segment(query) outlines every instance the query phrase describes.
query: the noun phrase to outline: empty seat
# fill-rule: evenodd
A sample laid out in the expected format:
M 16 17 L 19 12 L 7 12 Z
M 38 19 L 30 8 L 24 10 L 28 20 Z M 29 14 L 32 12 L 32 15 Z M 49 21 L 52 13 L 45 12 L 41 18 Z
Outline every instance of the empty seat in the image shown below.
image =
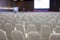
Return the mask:
M 6 33 L 6 32 L 0 29 L 0 40 L 8 40 Z
M 18 30 L 24 33 L 24 28 L 22 24 L 16 24 L 16 26 L 15 26 L 17 30 Z
M 56 34 L 51 34 L 49 38 L 49 40 L 60 40 L 60 33 L 54 33 Z
M 25 27 L 27 30 L 28 25 L 32 23 L 29 21 L 25 21 L 25 26 L 27 27 Z
M 36 32 L 29 32 L 28 35 L 27 40 L 41 40 L 41 36 L 40 33 Z
M 53 30 L 53 25 L 52 24 L 47 22 L 47 23 L 41 25 L 49 25 L 48 26 L 50 29 L 52 33 Z M 41 27 L 42 27 L 43 26 L 41 26 Z
M 4 25 L 2 24 L 0 24 L 0 29 L 4 30 Z
M 22 24 L 23 22 L 23 17 L 19 15 L 17 15 L 16 18 L 16 25 L 17 23 Z
M 36 28 L 36 26 L 32 24 L 29 24 L 27 27 L 27 33 L 33 31 L 37 31 Z
M 9 23 L 5 23 L 4 27 L 4 31 L 5 30 L 7 34 L 8 40 L 11 40 L 11 33 L 13 29 L 12 24 Z
M 50 27 L 47 25 L 42 25 L 41 28 L 41 33 L 40 31 L 42 39 L 43 40 L 48 40 L 50 33 Z
M 60 26 L 56 26 L 55 30 L 53 30 L 57 33 L 60 33 Z
M 24 40 L 24 36 L 22 32 L 17 30 L 13 30 L 15 31 L 12 31 L 11 36 L 12 34 L 12 40 Z
M 3 29 L 4 31 L 4 25 L 6 21 L 5 22 L 4 18 L 0 17 L 0 29 Z
M 36 25 L 35 23 L 37 31 L 40 32 L 41 28 L 41 24 L 37 22 L 36 21 Z

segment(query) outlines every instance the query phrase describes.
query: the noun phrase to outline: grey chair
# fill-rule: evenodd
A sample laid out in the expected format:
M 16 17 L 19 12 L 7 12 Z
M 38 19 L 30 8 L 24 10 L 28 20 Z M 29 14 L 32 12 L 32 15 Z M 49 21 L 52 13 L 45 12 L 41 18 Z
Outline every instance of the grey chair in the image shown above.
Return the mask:
M 33 31 L 37 31 L 36 26 L 33 24 L 29 24 L 27 27 L 27 33 Z
M 16 26 L 15 26 L 17 30 L 18 30 L 24 33 L 24 28 L 22 24 L 16 24 Z
M 17 30 L 13 30 L 11 34 L 12 38 L 12 40 L 25 40 L 24 36 L 22 32 Z
M 60 33 L 54 33 L 56 34 L 51 34 L 49 38 L 49 40 L 60 40 Z
M 49 36 L 51 32 L 51 30 L 49 26 L 47 25 L 42 25 L 41 28 L 41 33 L 40 31 L 42 39 L 43 40 L 48 40 Z
M 54 31 L 57 33 L 60 33 L 60 26 L 56 26 Z
M 11 33 L 14 28 L 13 28 L 11 23 L 5 23 L 4 28 L 4 29 L 6 32 L 8 39 L 9 40 L 11 40 Z
M 8 40 L 6 33 L 6 32 L 0 29 L 0 40 Z
M 28 35 L 27 40 L 41 40 L 41 36 L 40 33 L 36 32 L 29 32 Z

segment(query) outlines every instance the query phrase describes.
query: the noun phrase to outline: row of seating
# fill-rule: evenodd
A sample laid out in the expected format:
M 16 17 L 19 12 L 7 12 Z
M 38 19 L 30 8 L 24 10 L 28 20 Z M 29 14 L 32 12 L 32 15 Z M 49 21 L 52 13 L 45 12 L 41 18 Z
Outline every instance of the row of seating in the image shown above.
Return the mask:
M 56 34 L 53 33 L 48 36 L 50 37 L 47 36 L 48 34 L 44 36 L 43 37 L 40 33 L 36 32 L 30 32 L 26 35 L 28 35 L 28 37 L 25 37 L 21 31 L 15 29 L 15 31 L 14 29 L 11 33 L 11 40 L 60 40 L 60 33 L 54 33 Z M 0 40 L 8 40 L 6 33 L 6 32 L 0 29 Z M 46 33 L 46 32 L 45 31 L 45 33 Z M 44 34 L 43 33 L 43 35 L 44 35 Z
M 14 38 L 13 40 L 15 40 L 15 38 L 16 38 L 16 40 L 18 39 L 19 40 L 19 38 L 20 36 L 18 36 L 18 33 L 20 35 L 20 31 L 21 31 L 21 33 L 23 33 L 23 35 L 24 37 L 28 37 L 28 34 L 30 34 L 30 35 L 34 34 L 36 32 L 38 33 L 38 35 L 40 35 L 42 40 L 49 40 L 49 37 L 50 37 L 51 33 L 53 33 L 53 31 L 56 32 L 55 34 L 60 32 L 57 26 L 59 26 L 59 19 L 60 19 L 60 14 L 59 13 L 43 13 L 43 12 L 41 13 L 39 12 L 38 13 L 33 13 L 33 12 L 29 13 L 28 11 L 27 13 L 24 12 L 24 13 L 15 13 L 15 14 L 14 13 L 4 13 L 4 14 L 2 13 L 0 14 L 0 29 L 1 29 L 6 32 L 7 38 L 8 38 L 8 40 L 12 40 L 12 38 Z M 38 38 L 38 39 L 34 39 L 35 38 L 34 35 L 32 36 L 31 37 L 34 37 L 34 38 L 31 39 L 29 36 L 29 40 L 38 40 L 39 39 L 40 40 L 38 37 L 35 37 Z M 16 33 L 14 32 L 14 33 L 11 32 L 14 30 L 15 27 L 19 31 Z M 13 36 L 16 36 L 16 37 L 11 37 L 12 34 L 13 34 Z M 27 40 L 28 38 L 26 39 Z M 17 34 L 15 35 L 15 34 Z M 32 33 L 31 33 L 32 32 Z M 12 33 L 12 34 L 11 33 Z M 15 33 L 15 34 L 14 34 Z M 30 33 L 31 33 L 31 34 Z M 22 35 L 22 34 L 21 34 Z M 16 36 L 17 35 L 17 36 Z M 17 37 L 18 36 L 18 37 Z M 16 37 L 17 37 L 17 38 Z M 23 38 L 23 37 L 22 37 Z M 21 40 L 22 40 L 22 39 Z
M 24 17 L 25 20 L 24 20 L 26 24 L 25 23 L 26 28 L 28 24 L 32 24 L 36 25 L 36 27 L 38 31 L 39 32 L 41 28 L 41 24 L 42 25 L 46 24 L 50 26 L 51 30 L 52 31 L 55 26 L 59 24 L 58 22 L 59 18 L 59 13 L 42 13 L 44 12 L 37 14 L 39 13 L 29 13 L 31 14 L 25 13 L 24 15 L 25 19 Z

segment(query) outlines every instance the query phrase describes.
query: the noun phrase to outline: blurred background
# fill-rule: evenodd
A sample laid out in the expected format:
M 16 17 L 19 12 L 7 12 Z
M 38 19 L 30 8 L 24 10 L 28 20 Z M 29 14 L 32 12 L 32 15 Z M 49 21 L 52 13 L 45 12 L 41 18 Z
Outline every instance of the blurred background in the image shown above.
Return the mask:
M 27 11 L 25 12 L 29 11 L 36 12 L 36 11 L 41 12 L 47 12 L 45 11 L 50 12 L 59 12 L 60 6 L 60 0 L 0 0 L 0 11 L 12 11 L 13 6 L 14 7 L 18 7 L 19 9 L 19 11 Z

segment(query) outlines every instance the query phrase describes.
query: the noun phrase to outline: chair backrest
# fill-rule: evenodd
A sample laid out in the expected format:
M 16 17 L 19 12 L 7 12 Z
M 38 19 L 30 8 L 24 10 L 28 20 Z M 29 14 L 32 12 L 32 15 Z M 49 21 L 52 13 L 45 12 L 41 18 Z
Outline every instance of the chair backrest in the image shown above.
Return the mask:
M 17 23 L 22 24 L 23 22 L 23 16 L 20 14 L 16 14 L 16 25 Z
M 49 40 L 60 40 L 60 33 L 54 33 L 56 34 L 51 34 L 49 38 Z
M 48 40 L 49 36 L 51 32 L 50 27 L 47 25 L 42 25 L 41 28 L 41 33 L 40 31 L 42 38 L 42 40 Z
M 17 30 L 18 30 L 24 33 L 24 28 L 22 24 L 16 24 L 16 26 L 15 26 Z
M 8 40 L 6 33 L 6 32 L 0 29 L 0 40 Z
M 37 31 L 36 26 L 32 24 L 28 25 L 27 29 L 27 33 L 33 31 Z
M 56 26 L 54 31 L 57 33 L 60 33 L 60 26 Z
M 41 40 L 41 36 L 40 33 L 36 32 L 30 32 L 29 31 L 27 40 Z
M 12 40 L 25 40 L 24 37 L 23 33 L 21 31 L 15 30 L 14 31 L 13 30 L 11 34 L 12 36 Z
M 6 32 L 8 39 L 9 40 L 11 40 L 11 33 L 13 29 L 12 25 L 9 23 L 5 23 L 4 28 L 4 29 Z

